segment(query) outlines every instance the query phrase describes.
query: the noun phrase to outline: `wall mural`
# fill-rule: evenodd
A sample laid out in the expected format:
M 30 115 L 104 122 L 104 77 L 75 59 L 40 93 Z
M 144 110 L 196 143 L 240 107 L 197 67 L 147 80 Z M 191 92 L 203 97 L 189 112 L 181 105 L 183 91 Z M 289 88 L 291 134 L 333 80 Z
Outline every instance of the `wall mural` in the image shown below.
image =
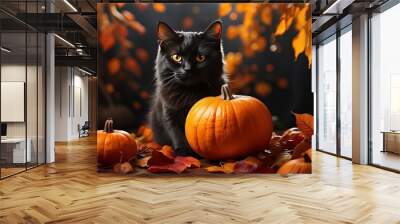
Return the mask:
M 179 173 L 197 174 L 220 173 L 311 173 L 311 137 L 313 133 L 313 97 L 311 89 L 311 8 L 308 4 L 225 3 L 112 3 L 98 5 L 99 49 L 99 110 L 98 127 L 105 127 L 97 134 L 98 171 L 113 171 L 119 173 Z

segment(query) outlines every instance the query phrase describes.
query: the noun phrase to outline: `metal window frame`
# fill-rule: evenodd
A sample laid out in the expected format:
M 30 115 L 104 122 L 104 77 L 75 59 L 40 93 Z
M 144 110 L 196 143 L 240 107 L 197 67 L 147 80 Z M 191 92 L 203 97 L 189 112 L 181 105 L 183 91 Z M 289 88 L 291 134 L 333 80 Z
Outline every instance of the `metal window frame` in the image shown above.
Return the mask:
M 319 74 L 318 76 L 319 70 L 319 50 L 320 44 L 325 42 L 336 41 L 336 61 L 335 59 L 336 67 L 336 149 L 335 153 L 330 152 L 319 147 L 319 131 L 320 127 L 319 126 L 319 122 L 316 122 L 316 150 L 321 152 L 341 158 L 352 161 L 352 158 L 343 155 L 341 151 L 341 122 L 340 109 L 341 97 L 340 90 L 341 92 L 340 85 L 341 78 L 340 53 L 340 37 L 347 32 L 351 32 L 351 28 L 348 28 L 353 24 L 350 23 L 342 27 L 335 23 L 336 28 L 336 32 L 330 35 L 323 39 L 319 40 L 316 46 L 316 96 L 317 94 L 316 101 L 316 115 L 317 117 L 320 111 L 319 88 Z M 333 39 L 332 36 L 336 36 Z

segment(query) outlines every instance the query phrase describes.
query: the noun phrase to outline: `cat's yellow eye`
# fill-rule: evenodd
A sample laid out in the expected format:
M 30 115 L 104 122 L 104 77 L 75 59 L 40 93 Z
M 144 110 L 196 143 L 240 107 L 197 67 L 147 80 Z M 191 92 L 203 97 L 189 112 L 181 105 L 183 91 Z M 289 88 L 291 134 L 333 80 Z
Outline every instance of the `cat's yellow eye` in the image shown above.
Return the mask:
M 207 58 L 203 55 L 197 55 L 196 57 L 196 61 L 198 62 L 202 62 Z
M 170 57 L 176 62 L 181 62 L 182 61 L 182 57 L 179 55 L 175 54 Z

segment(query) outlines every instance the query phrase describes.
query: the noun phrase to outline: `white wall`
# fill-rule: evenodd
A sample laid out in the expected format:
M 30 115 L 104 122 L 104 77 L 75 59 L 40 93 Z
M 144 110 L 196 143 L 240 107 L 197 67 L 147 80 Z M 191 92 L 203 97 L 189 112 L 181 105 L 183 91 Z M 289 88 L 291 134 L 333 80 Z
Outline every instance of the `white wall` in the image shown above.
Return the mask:
M 55 76 L 56 76 L 55 107 L 55 124 L 56 128 L 55 137 L 55 141 L 67 141 L 79 138 L 78 125 L 83 125 L 85 121 L 88 121 L 88 78 L 81 72 L 75 68 L 69 67 L 56 67 Z
M 14 64 L 2 64 L 1 69 L 1 81 L 16 82 L 14 81 L 26 83 L 26 108 L 22 108 L 24 113 L 26 109 L 27 120 L 24 122 L 7 122 L 7 138 L 25 138 L 26 135 L 29 140 L 29 142 L 32 153 L 32 161 L 35 162 L 37 157 L 40 163 L 44 163 L 44 151 L 45 146 L 44 137 L 45 133 L 44 128 L 45 123 L 44 118 L 44 79 L 43 81 L 44 75 L 41 66 L 31 65 L 25 66 L 25 64 L 12 63 Z M 1 108 L 1 110 L 6 110 L 10 108 Z M 36 156 L 38 152 L 39 156 Z

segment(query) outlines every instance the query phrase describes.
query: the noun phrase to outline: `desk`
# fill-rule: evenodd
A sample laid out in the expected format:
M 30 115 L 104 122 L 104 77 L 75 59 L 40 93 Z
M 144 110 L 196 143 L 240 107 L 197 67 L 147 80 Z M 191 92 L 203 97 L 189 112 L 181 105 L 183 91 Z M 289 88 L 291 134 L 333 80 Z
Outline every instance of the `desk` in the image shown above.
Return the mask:
M 400 131 L 386 131 L 381 133 L 383 133 L 383 151 L 381 152 L 390 152 L 400 154 Z
M 1 139 L 1 159 L 6 161 L 4 162 L 7 163 L 22 163 L 31 162 L 31 147 L 32 143 L 31 139 L 28 138 L 25 143 L 25 138 L 7 138 L 5 139 Z M 25 148 L 26 142 L 28 143 L 26 148 L 26 152 L 25 153 Z

